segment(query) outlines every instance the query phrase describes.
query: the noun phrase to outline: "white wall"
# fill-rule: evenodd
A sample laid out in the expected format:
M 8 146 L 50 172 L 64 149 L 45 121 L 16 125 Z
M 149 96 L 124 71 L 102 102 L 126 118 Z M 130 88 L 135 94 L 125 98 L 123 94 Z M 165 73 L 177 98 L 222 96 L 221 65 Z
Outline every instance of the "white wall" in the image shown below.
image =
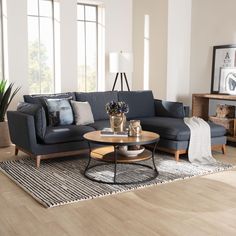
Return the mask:
M 231 44 L 236 43 L 236 26 L 235 28 L 236 16 L 235 12 L 236 6 L 236 0 L 192 0 L 192 29 L 191 52 L 191 78 L 190 89 L 191 93 L 198 93 L 200 92 L 205 93 L 210 92 L 212 59 L 213 46 L 218 45 Z
M 235 12 L 236 6 L 236 0 L 192 0 L 192 28 L 191 51 L 191 69 L 190 74 L 191 78 L 190 85 L 190 93 L 209 93 L 211 84 L 211 76 L 212 62 L 213 46 L 216 45 L 232 44 L 236 44 L 236 26 L 235 28 L 236 16 Z M 213 114 L 215 113 L 216 104 L 219 103 L 225 104 L 227 101 L 212 101 L 210 104 L 210 113 Z M 236 105 L 236 103 L 234 102 L 230 104 Z
M 167 63 L 166 65 L 167 57 L 167 31 L 168 9 L 168 1 L 164 0 L 139 0 L 137 1 L 133 0 L 133 40 L 134 62 L 133 89 L 138 90 L 143 89 L 144 69 L 144 16 L 149 15 L 150 28 L 149 41 L 149 87 L 153 92 L 155 97 L 163 99 L 166 98 L 166 84 Z
M 27 4 L 26 0 L 7 0 L 7 27 L 8 49 L 7 47 L 8 53 L 8 61 L 4 62 L 8 64 L 9 71 L 7 76 L 10 82 L 14 82 L 16 87 L 20 85 L 21 89 L 12 103 L 10 107 L 15 107 L 20 99 L 22 100 L 22 94 L 28 94 L 28 62 L 27 39 Z
M 100 83 L 98 86 L 100 90 L 111 90 L 114 82 L 115 74 L 109 74 L 109 52 L 123 51 L 132 52 L 132 0 L 100 0 L 96 1 L 90 0 L 82 1 L 83 2 L 102 5 L 105 10 L 105 78 L 100 79 Z M 77 81 L 77 52 L 76 41 L 77 43 L 76 6 L 77 0 L 61 0 L 61 79 L 61 87 L 62 91 L 74 91 L 78 88 Z M 127 77 L 131 88 L 132 86 L 132 74 L 127 73 Z M 120 83 L 118 83 L 116 89 L 120 89 Z
M 167 71 L 167 94 L 166 99 L 172 101 L 180 101 L 185 104 L 189 104 L 190 92 L 190 59 L 191 37 L 191 0 L 168 0 L 168 36 Z
M 115 74 L 109 74 L 109 52 L 121 52 L 119 51 L 128 52 L 133 52 L 132 43 L 132 30 L 133 26 L 132 17 L 132 6 L 133 8 L 132 0 L 104 0 L 105 4 L 105 22 L 106 34 L 105 38 L 106 62 L 106 90 L 111 90 L 115 79 Z M 127 74 L 128 83 L 132 89 L 132 74 L 128 73 Z M 117 85 L 115 89 L 120 89 L 120 78 Z M 126 87 L 124 84 L 124 88 L 126 91 Z
M 205 93 L 210 92 L 212 57 L 212 49 L 213 45 L 231 44 L 236 43 L 236 27 L 235 29 L 236 16 L 235 12 L 236 6 L 236 0 L 170 0 L 166 1 L 156 0 L 141 0 L 133 2 L 133 45 L 135 58 L 134 63 L 133 89 L 143 89 L 143 80 L 144 22 L 144 14 L 150 14 L 150 63 L 149 67 L 150 71 L 150 89 L 153 90 L 155 97 L 176 101 L 181 101 L 189 105 L 191 104 L 191 97 L 192 93 Z
M 64 92 L 72 91 L 77 91 L 78 86 L 77 71 L 77 0 L 60 0 L 60 25 L 61 57 L 61 91 Z
M 143 89 L 144 15 L 148 14 L 150 18 L 150 44 L 149 67 L 150 89 L 152 89 L 155 97 L 165 99 L 182 101 L 189 104 L 191 100 L 191 94 L 199 92 L 210 92 L 211 76 L 212 50 L 213 45 L 236 43 L 236 30 L 235 26 L 236 18 L 235 12 L 236 6 L 236 0 L 227 0 L 227 4 L 224 0 L 126 0 L 98 0 L 105 6 L 105 48 L 106 58 L 105 89 L 110 90 L 113 84 L 115 75 L 108 72 L 108 53 L 114 51 L 129 51 L 134 53 L 134 73 L 127 76 L 130 81 L 133 77 L 132 89 Z M 21 86 L 21 90 L 14 101 L 14 105 L 21 99 L 23 94 L 28 94 L 27 17 L 27 0 L 7 0 L 7 11 L 9 80 L 17 85 Z M 62 91 L 71 91 L 76 90 L 77 86 L 76 14 L 76 0 L 61 0 L 61 87 Z M 190 49 L 191 55 L 189 60 Z
M 8 62 L 9 70 L 9 80 L 19 86 L 21 86 L 21 89 L 10 108 L 15 108 L 17 103 L 22 99 L 22 94 L 28 94 L 28 45 L 27 22 L 27 0 L 7 0 L 7 10 L 8 46 L 9 58 Z M 103 5 L 105 9 L 105 43 L 106 65 L 105 78 L 103 78 L 105 82 L 105 87 L 107 90 L 111 90 L 115 75 L 110 74 L 108 71 L 108 53 L 114 51 L 125 51 L 132 52 L 132 0 L 99 0 L 95 2 Z M 60 0 L 60 28 L 61 44 L 60 48 L 61 54 L 61 87 L 61 91 L 77 91 L 77 49 L 76 45 L 77 39 L 76 10 L 77 0 Z M 131 84 L 132 84 L 132 74 L 126 74 Z M 94 3 L 94 1 L 87 0 L 86 2 Z

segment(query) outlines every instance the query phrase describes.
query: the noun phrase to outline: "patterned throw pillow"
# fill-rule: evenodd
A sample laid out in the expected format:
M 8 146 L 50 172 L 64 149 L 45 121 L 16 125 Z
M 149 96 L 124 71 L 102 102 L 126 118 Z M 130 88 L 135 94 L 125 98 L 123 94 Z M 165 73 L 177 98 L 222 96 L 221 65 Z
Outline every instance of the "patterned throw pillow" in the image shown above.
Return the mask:
M 73 118 L 73 114 L 72 109 L 70 103 L 68 99 L 46 99 L 46 103 L 48 111 L 49 123 L 49 125 L 53 126 L 64 125 L 68 125 L 72 124 L 74 120 Z

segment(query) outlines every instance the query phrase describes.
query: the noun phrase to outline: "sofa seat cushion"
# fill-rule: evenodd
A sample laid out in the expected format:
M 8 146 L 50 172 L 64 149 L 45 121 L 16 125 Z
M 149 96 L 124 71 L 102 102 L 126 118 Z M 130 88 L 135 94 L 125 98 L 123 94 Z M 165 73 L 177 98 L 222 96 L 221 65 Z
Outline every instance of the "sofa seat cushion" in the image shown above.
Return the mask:
M 110 121 L 108 120 L 99 120 L 101 121 L 96 121 L 95 123 L 88 125 L 90 126 L 97 130 L 102 130 L 104 128 L 109 128 L 110 126 Z
M 108 102 L 114 101 L 118 101 L 118 98 L 117 91 L 107 91 L 105 92 L 77 92 L 75 93 L 77 102 L 78 101 L 84 102 L 88 102 L 90 104 L 95 122 L 97 120 L 101 120 L 108 119 L 108 114 L 106 113 L 105 106 Z
M 155 116 L 155 110 L 154 99 L 152 91 L 121 91 L 118 93 L 118 97 L 119 101 L 123 101 L 127 103 L 129 107 L 129 111 L 126 115 L 128 119 L 132 119 L 136 117 L 151 117 Z
M 83 135 L 88 132 L 92 131 L 96 130 L 95 129 L 89 126 L 85 126 L 81 125 L 82 126 L 72 125 L 62 125 L 64 126 L 51 127 L 47 127 L 47 129 L 44 138 L 44 143 L 49 144 L 63 143 L 75 141 L 79 141 L 83 140 Z
M 151 131 L 155 132 L 159 134 L 161 138 L 172 140 L 183 141 L 188 141 L 190 138 L 190 130 L 186 124 L 185 124 L 183 119 L 164 117 L 153 117 L 149 118 L 137 118 L 141 120 L 141 125 L 143 130 Z M 224 136 L 226 132 L 225 128 L 222 126 L 209 122 L 207 123 L 210 125 L 211 131 L 211 137 L 217 137 Z

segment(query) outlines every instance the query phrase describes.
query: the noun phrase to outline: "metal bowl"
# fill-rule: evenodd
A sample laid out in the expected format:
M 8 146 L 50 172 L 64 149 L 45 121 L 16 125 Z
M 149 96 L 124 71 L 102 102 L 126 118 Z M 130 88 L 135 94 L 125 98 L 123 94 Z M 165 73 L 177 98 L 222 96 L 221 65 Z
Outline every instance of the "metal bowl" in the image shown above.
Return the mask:
M 142 145 L 140 148 L 141 149 L 133 150 L 128 150 L 128 146 L 120 146 L 118 150 L 119 153 L 125 156 L 129 157 L 133 157 L 138 155 L 142 153 L 145 149 Z

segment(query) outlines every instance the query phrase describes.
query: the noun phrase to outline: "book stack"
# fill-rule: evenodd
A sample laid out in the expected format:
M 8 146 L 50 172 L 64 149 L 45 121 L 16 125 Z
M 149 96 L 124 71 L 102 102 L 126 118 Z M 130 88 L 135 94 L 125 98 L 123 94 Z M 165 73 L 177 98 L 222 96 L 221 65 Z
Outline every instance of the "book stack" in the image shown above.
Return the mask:
M 105 129 L 101 130 L 100 134 L 101 136 L 114 137 L 128 137 L 128 133 L 127 131 L 117 132 L 113 132 L 111 128 L 103 128 Z

